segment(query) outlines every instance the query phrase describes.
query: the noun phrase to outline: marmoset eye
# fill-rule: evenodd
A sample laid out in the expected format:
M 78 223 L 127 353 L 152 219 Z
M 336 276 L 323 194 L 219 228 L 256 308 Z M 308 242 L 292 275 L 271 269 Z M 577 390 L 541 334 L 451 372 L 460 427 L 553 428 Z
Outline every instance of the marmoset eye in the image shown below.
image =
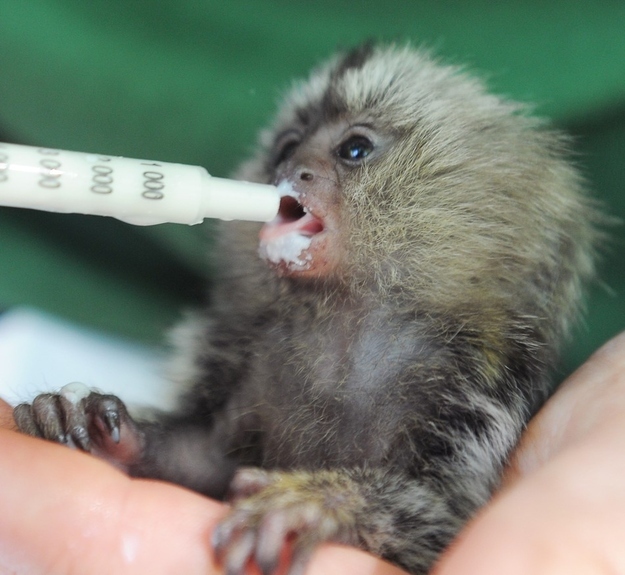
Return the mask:
M 342 159 L 352 162 L 359 162 L 366 158 L 374 150 L 374 144 L 366 136 L 356 135 L 350 137 L 341 144 L 340 145 L 337 150 L 337 155 Z

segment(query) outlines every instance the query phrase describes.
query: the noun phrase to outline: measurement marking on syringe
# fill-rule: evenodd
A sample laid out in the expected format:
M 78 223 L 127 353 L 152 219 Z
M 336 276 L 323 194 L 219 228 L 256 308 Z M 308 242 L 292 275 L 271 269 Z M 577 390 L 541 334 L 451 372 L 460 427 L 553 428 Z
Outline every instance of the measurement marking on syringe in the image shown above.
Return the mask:
M 110 166 L 102 165 L 96 165 L 92 167 L 93 176 L 92 179 L 93 184 L 90 189 L 93 192 L 99 194 L 109 194 L 113 192 L 113 187 L 109 184 L 113 184 L 113 175 L 112 177 L 113 170 Z
M 55 159 L 46 157 L 41 159 L 38 163 L 45 169 L 40 172 L 41 178 L 38 183 L 41 187 L 49 189 L 55 189 L 61 186 L 60 180 L 62 173 L 60 169 L 62 163 Z M 47 156 L 56 156 L 60 153 L 58 150 L 43 148 L 39 148 L 37 153 Z
M 155 171 L 147 171 L 142 173 L 145 179 L 143 184 L 144 188 L 142 195 L 144 198 L 154 200 L 159 200 L 163 198 L 164 194 L 161 190 L 165 189 L 165 184 L 163 181 L 165 174 Z
M 4 182 L 8 180 L 8 167 L 9 163 L 8 162 L 9 158 L 8 154 L 4 152 L 0 152 L 0 182 Z

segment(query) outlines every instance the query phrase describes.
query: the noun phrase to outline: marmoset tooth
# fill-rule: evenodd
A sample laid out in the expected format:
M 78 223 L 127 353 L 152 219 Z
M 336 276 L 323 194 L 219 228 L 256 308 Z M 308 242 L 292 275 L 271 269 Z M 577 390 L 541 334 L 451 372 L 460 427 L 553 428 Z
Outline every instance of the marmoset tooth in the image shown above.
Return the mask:
M 497 488 L 504 463 L 526 423 L 552 389 L 551 373 L 563 340 L 579 312 L 584 283 L 592 277 L 595 209 L 568 157 L 567 139 L 527 113 L 522 106 L 488 93 L 479 79 L 409 47 L 363 46 L 318 68 L 286 96 L 272 127 L 262 134 L 257 153 L 239 169 L 240 179 L 279 185 L 282 197 L 279 215 L 267 225 L 224 223 L 221 270 L 207 309 L 197 313 L 178 331 L 177 378 L 182 390 L 179 408 L 149 421 L 134 421 L 117 398 L 93 393 L 75 405 L 54 394 L 15 408 L 16 421 L 27 433 L 77 445 L 125 466 L 132 475 L 163 478 L 220 498 L 229 493 L 235 506 L 213 535 L 216 556 L 230 575 L 242 574 L 251 560 L 266 574 L 274 573 L 284 544 L 292 546 L 290 573 L 300 573 L 315 546 L 324 540 L 353 544 L 389 560 L 413 574 L 425 574 L 465 523 Z

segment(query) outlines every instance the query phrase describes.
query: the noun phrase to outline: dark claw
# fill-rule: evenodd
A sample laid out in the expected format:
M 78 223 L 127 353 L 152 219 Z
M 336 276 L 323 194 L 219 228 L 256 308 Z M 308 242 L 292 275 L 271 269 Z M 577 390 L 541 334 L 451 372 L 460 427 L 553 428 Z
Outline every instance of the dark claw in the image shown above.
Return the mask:
M 18 427 L 21 431 L 30 435 L 73 446 L 81 450 L 127 465 L 134 463 L 141 455 L 142 446 L 140 432 L 126 410 L 124 405 L 117 397 L 93 392 L 81 384 L 73 383 L 66 386 L 57 394 L 43 394 L 36 397 L 31 405 L 23 404 L 14 408 L 14 417 Z
M 263 575 L 272 575 L 278 567 L 281 551 L 288 534 L 284 517 L 282 514 L 269 512 L 262 521 L 259 529 L 256 546 L 255 557 L 256 562 Z
M 88 428 L 89 428 L 88 417 L 85 411 L 84 401 L 80 401 L 77 403 L 71 401 L 62 395 L 58 395 L 57 401 L 59 412 L 56 419 L 63 422 L 66 433 L 78 448 L 86 452 L 90 451 L 92 446 Z M 38 399 L 37 397 L 33 403 L 33 407 Z M 51 436 L 45 436 L 49 439 L 53 439 Z
M 230 517 L 218 524 L 213 531 L 211 541 L 217 561 L 220 562 L 234 530 L 234 525 L 232 521 L 228 521 Z
M 114 427 L 110 427 L 111 435 L 112 440 L 116 443 L 118 444 L 120 441 L 120 433 L 119 426 L 115 425 Z
M 93 393 L 86 398 L 86 405 L 85 410 L 91 413 L 94 422 L 103 435 L 107 435 L 115 444 L 119 444 L 121 436 L 121 429 L 122 411 L 125 416 L 125 411 L 123 405 L 117 397 L 110 395 L 102 395 Z
M 107 409 L 102 415 L 103 420 L 110 434 L 111 438 L 115 443 L 119 443 L 120 439 L 120 433 L 119 414 L 117 410 Z
M 254 532 L 246 530 L 240 533 L 234 541 L 230 543 L 226 560 L 223 566 L 226 575 L 240 575 L 245 573 L 245 568 L 252 556 L 255 544 L 255 536 Z
M 76 425 L 71 428 L 70 435 L 77 447 L 86 452 L 91 451 L 91 442 L 88 431 L 84 426 L 80 425 Z

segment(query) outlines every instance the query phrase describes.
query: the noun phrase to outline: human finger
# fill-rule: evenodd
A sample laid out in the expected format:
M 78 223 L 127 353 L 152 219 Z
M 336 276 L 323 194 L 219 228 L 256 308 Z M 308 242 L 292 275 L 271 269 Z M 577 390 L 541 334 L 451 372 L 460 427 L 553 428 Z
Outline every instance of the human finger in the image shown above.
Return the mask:
M 226 510 L 224 506 L 183 489 L 155 481 L 131 480 L 107 464 L 87 455 L 10 431 L 0 430 L 0 486 L 0 572 L 54 575 L 128 573 L 196 573 L 204 575 L 214 572 L 212 556 L 208 543 L 213 527 Z
M 605 426 L 618 425 L 619 421 L 625 420 L 625 331 L 603 346 L 583 365 L 561 385 L 554 395 L 531 421 L 511 459 L 505 475 L 505 485 L 510 484 L 537 469 L 567 447 L 585 439 L 588 435 Z
M 444 556 L 436 575 L 519 575 L 529 573 L 536 575 L 603 575 L 625 572 L 625 527 L 622 520 L 625 515 L 625 494 L 621 487 L 625 470 L 625 337 L 624 333 L 599 350 L 578 372 L 569 379 L 532 423 L 529 431 L 513 459 L 514 464 L 507 476 L 506 486 L 466 529 Z
M 0 429 L 0 452 L 4 454 L 0 466 L 0 572 L 57 575 L 116 573 L 122 575 L 143 573 L 162 574 L 177 573 L 210 575 L 217 572 L 209 542 L 211 533 L 217 522 L 227 511 L 226 506 L 164 482 L 130 479 L 107 464 L 87 455 L 50 443 Z M 372 556 L 352 548 L 325 545 L 316 553 L 307 571 L 308 575 L 337 575 L 347 572 L 376 575 L 401 575 L 398 569 Z
M 444 557 L 436 575 L 526 575 L 605 575 L 625 572 L 625 549 L 621 543 L 625 538 L 625 494 L 622 489 L 622 478 L 625 471 L 624 457 L 613 457 L 625 451 L 625 429 L 608 430 L 603 433 L 594 435 L 590 440 L 557 456 L 554 460 L 502 492 L 468 527 Z

